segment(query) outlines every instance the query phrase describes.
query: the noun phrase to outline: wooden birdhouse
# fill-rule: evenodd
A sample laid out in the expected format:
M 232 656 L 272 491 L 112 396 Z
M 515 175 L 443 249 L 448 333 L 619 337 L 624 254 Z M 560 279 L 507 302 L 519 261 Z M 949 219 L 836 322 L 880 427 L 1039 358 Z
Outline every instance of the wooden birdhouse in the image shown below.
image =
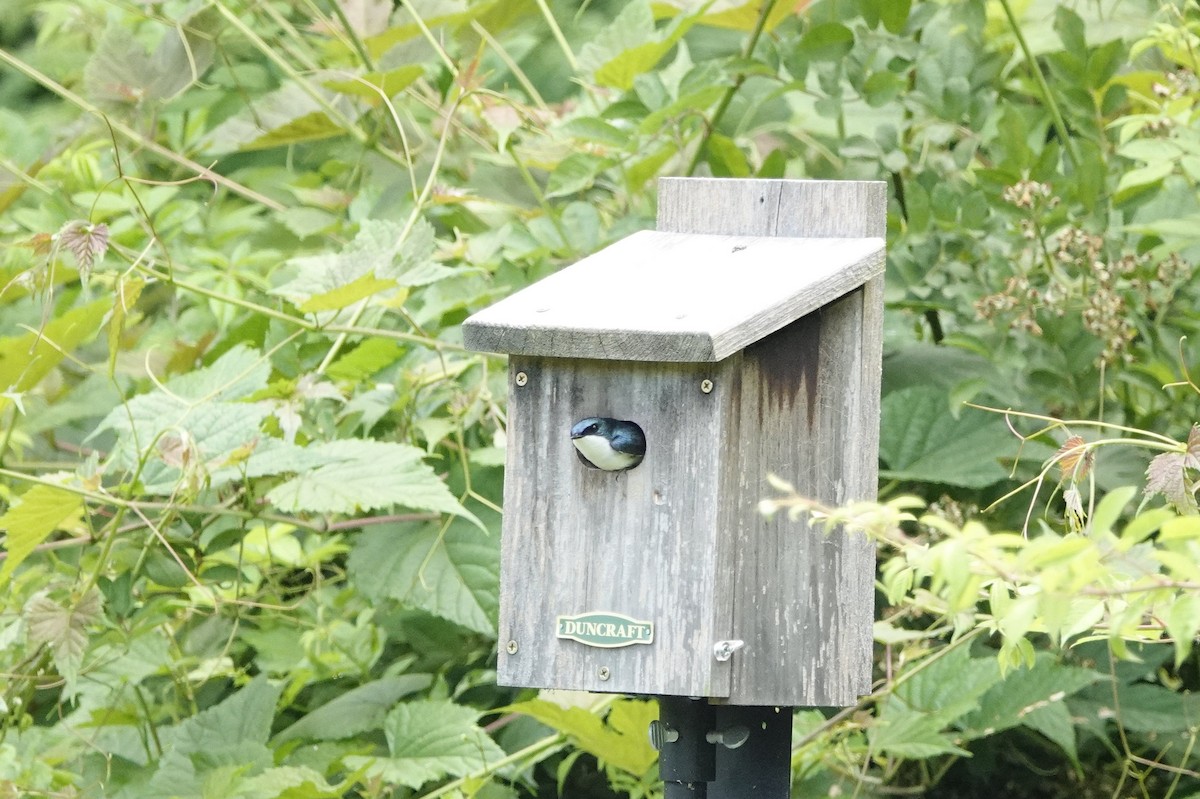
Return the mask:
M 873 610 L 873 545 L 860 535 L 821 532 L 781 516 L 765 518 L 758 502 L 777 493 L 767 483 L 772 473 L 795 485 L 801 494 L 831 504 L 872 498 L 876 491 L 886 184 L 854 181 L 663 179 L 659 185 L 658 229 L 632 235 L 470 317 L 462 327 L 467 348 L 509 354 L 509 395 L 497 677 L 504 685 L 709 698 L 739 705 L 847 706 L 869 691 Z M 584 461 L 571 431 L 590 418 L 634 423 L 644 437 L 644 455 L 632 469 L 606 470 Z

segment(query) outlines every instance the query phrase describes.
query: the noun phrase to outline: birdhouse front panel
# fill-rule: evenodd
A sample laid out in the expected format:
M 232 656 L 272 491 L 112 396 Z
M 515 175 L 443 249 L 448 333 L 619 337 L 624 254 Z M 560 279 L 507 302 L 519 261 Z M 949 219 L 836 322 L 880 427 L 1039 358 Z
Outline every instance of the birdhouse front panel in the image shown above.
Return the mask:
M 713 644 L 728 637 L 730 615 L 727 575 L 713 556 L 718 548 L 717 499 L 722 458 L 732 455 L 726 437 L 731 383 L 722 365 L 525 357 L 511 358 L 507 464 L 502 548 L 498 678 L 503 685 L 719 697 L 729 694 L 730 663 L 713 658 Z M 591 418 L 636 424 L 645 436 L 644 456 L 633 468 L 612 471 L 584 462 L 571 431 L 586 432 Z

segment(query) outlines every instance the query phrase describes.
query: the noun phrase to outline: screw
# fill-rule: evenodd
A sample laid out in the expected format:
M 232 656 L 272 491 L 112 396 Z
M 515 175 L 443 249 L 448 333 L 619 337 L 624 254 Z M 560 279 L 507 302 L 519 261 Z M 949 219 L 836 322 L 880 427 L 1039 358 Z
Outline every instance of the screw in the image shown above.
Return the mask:
M 601 681 L 606 681 L 610 679 L 611 673 L 609 667 L 603 666 L 598 669 L 598 676 Z
M 700 385 L 701 391 L 706 394 L 712 393 L 714 386 L 713 381 L 709 379 L 703 379 Z
M 521 387 L 526 385 L 528 381 L 528 375 L 522 371 L 517 373 L 515 377 L 515 381 L 517 386 Z
M 745 645 L 743 640 L 726 640 L 717 642 L 714 646 L 713 650 L 714 658 L 719 662 L 728 662 L 734 653 Z
M 509 640 L 506 646 L 506 650 L 508 654 L 513 655 L 517 653 L 518 649 L 518 643 L 514 640 Z

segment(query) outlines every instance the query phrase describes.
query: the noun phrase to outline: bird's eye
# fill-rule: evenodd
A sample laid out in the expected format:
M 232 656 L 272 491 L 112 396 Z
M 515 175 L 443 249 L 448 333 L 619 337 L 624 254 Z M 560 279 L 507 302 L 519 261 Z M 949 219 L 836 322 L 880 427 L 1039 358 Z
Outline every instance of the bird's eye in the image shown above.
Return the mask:
M 586 428 L 584 432 L 585 435 L 592 435 L 598 433 L 599 429 L 599 424 L 593 423 Z

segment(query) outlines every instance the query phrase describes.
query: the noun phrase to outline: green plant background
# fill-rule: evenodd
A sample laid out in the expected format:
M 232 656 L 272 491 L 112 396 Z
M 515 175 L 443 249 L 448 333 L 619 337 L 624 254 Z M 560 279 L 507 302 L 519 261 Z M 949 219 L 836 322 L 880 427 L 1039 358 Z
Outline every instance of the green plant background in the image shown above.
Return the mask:
M 656 767 L 644 730 L 657 709 L 642 698 L 539 696 L 494 685 L 497 562 L 505 420 L 504 363 L 462 349 L 459 325 L 468 313 L 653 222 L 658 175 L 879 179 L 889 181 L 885 379 L 881 435 L 882 505 L 821 509 L 792 494 L 783 475 L 763 511 L 798 514 L 872 534 L 880 546 L 876 689 L 854 708 L 797 712 L 792 768 L 798 796 L 1186 797 L 1200 794 L 1195 636 L 1200 625 L 1199 416 L 1193 378 L 1200 244 L 1200 6 L 1193 0 L 735 0 L 648 2 L 537 0 L 10 0 L 0 7 L 0 514 L 0 797 L 386 797 L 657 796 Z

